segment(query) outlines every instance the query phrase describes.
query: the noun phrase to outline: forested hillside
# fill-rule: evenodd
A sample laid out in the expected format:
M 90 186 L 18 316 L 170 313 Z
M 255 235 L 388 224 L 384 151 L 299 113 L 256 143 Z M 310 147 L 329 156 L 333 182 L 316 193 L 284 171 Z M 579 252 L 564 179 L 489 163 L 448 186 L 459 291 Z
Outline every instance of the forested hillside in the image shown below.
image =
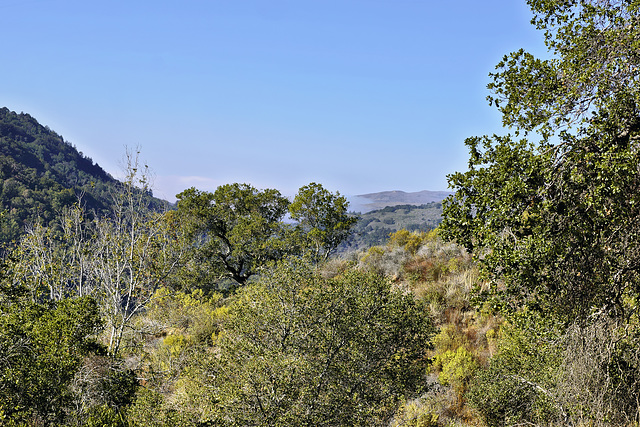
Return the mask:
M 30 223 L 52 224 L 65 207 L 71 206 L 80 199 L 89 212 L 96 212 L 103 214 L 109 211 L 118 182 L 90 159 L 81 153 L 61 136 L 40 123 L 29 114 L 13 112 L 6 108 L 0 108 L 0 198 L 2 213 L 0 220 L 0 244 L 5 244 L 18 238 L 24 231 L 24 227 Z M 156 199 L 153 203 L 159 206 L 161 202 Z

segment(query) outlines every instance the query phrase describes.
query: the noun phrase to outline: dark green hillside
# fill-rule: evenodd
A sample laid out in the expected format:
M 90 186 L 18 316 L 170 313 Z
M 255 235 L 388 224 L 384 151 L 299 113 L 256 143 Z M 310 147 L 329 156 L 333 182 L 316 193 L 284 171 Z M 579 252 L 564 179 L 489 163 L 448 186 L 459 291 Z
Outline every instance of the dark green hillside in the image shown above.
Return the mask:
M 24 230 L 26 224 L 40 221 L 49 225 L 61 211 L 63 207 L 77 203 L 79 195 L 89 211 L 102 213 L 107 211 L 111 202 L 112 190 L 118 185 L 118 181 L 56 133 L 40 123 L 29 114 L 13 112 L 6 108 L 0 108 L 0 197 L 2 217 L 0 219 L 0 244 L 5 244 L 17 238 Z
M 385 243 L 391 234 L 401 229 L 405 229 L 409 231 L 427 231 L 437 227 L 442 220 L 442 205 L 439 201 L 421 205 L 399 205 L 391 206 L 361 214 L 358 222 L 354 228 L 354 232 L 350 239 L 342 245 L 341 252 L 364 249 Z

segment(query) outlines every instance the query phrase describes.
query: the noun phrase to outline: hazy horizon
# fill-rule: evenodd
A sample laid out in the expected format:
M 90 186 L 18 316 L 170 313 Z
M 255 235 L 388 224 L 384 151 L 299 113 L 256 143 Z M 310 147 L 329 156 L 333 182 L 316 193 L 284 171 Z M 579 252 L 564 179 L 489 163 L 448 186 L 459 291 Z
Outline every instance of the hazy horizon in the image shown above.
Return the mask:
M 115 177 L 119 174 L 119 164 L 126 147 L 140 147 L 142 160 L 156 173 L 156 195 L 173 202 L 176 193 L 193 186 L 210 192 L 223 183 L 246 182 L 260 188 L 277 188 L 285 195 L 310 182 L 319 182 L 332 191 L 354 195 L 396 189 L 411 192 L 425 189 L 447 190 L 446 175 L 466 168 L 467 154 L 463 139 L 478 134 L 503 133 L 498 112 L 486 104 L 488 75 L 503 55 L 522 47 L 535 51 L 543 46 L 542 37 L 532 28 L 526 3 L 509 0 L 442 2 L 341 1 L 313 2 L 274 1 L 214 2 L 195 0 L 183 3 L 116 0 L 105 4 L 78 0 L 32 0 L 2 2 L 0 10 L 7 17 L 4 29 L 16 42 L 4 44 L 5 57 L 10 59 L 0 71 L 0 100 L 10 110 L 28 113 L 63 136 Z

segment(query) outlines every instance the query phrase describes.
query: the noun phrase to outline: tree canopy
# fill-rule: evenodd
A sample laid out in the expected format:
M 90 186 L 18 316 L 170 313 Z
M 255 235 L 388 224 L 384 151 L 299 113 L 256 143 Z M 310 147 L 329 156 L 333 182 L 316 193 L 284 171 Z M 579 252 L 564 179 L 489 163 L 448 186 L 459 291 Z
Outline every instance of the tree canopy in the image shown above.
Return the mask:
M 402 398 L 418 394 L 426 387 L 425 376 L 429 361 L 427 354 L 434 329 L 429 317 L 424 315 L 425 307 L 411 295 L 393 287 L 387 279 L 375 274 L 353 271 L 329 280 L 320 277 L 299 260 L 289 260 L 238 292 L 218 342 L 219 352 L 207 362 L 197 380 L 208 393 L 198 392 L 203 419 L 210 419 L 217 425 L 242 426 L 246 425 L 265 426 L 345 425 L 356 426 L 387 425 Z
M 635 1 L 614 1 L 604 0 L 551 2 L 530 0 L 534 24 L 544 32 L 550 58 L 540 59 L 522 50 L 506 56 L 492 76 L 490 101 L 502 111 L 504 124 L 514 130 L 516 136 L 473 137 L 465 141 L 470 150 L 469 171 L 450 175 L 450 183 L 457 192 L 445 202 L 443 227 L 446 234 L 473 250 L 486 276 L 509 303 L 531 302 L 570 319 L 600 312 L 623 317 L 636 307 L 629 302 L 640 293 L 640 231 L 638 222 L 640 113 L 639 3 Z
M 349 235 L 357 219 L 347 214 L 348 204 L 345 197 L 329 192 L 321 184 L 312 183 L 301 188 L 292 202 L 274 189 L 259 190 L 248 184 L 233 183 L 221 186 L 212 193 L 191 188 L 178 195 L 178 215 L 184 219 L 196 255 L 201 262 L 213 275 L 214 281 L 227 278 L 242 286 L 263 267 L 288 255 L 308 255 L 317 262 L 326 260 Z M 287 213 L 296 222 L 284 221 Z
M 281 247 L 279 238 L 283 230 L 282 220 L 290 202 L 275 189 L 259 190 L 248 184 L 235 184 L 222 185 L 213 193 L 197 190 L 193 187 L 178 194 L 178 213 L 187 219 L 190 235 L 197 247 L 198 255 L 203 262 L 208 262 L 212 270 L 218 273 L 218 278 L 227 277 L 242 285 L 262 266 L 281 257 Z
M 489 101 L 501 111 L 504 125 L 513 131 L 512 135 L 471 137 L 465 141 L 470 150 L 469 171 L 450 174 L 449 181 L 456 193 L 444 202 L 443 234 L 465 246 L 477 261 L 484 281 L 478 302 L 507 316 L 497 352 L 472 384 L 469 399 L 489 425 L 532 424 L 593 425 L 626 425 L 639 422 L 640 414 L 637 398 L 640 388 L 638 301 L 640 294 L 640 1 L 635 0 L 529 0 L 535 26 L 544 32 L 549 57 L 539 58 L 523 50 L 506 55 L 491 76 Z
M 289 206 L 290 217 L 297 222 L 305 237 L 304 242 L 305 246 L 309 248 L 312 258 L 317 261 L 326 261 L 331 254 L 335 252 L 338 246 L 350 236 L 354 224 L 358 221 L 357 217 L 348 214 L 348 208 L 349 204 L 345 197 L 339 193 L 333 194 L 315 182 L 300 188 L 293 201 Z

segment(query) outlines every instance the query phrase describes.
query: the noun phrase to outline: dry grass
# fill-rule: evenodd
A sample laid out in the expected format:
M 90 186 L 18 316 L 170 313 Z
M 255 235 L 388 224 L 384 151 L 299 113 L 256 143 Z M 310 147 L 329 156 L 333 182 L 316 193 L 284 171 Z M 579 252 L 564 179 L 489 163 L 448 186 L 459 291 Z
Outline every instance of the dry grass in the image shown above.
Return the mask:
M 455 352 L 462 347 L 467 354 L 471 354 L 478 366 L 484 366 L 496 350 L 496 339 L 502 319 L 494 315 L 480 312 L 470 303 L 473 290 L 480 285 L 477 269 L 468 253 L 455 243 L 443 242 L 436 233 L 415 233 L 400 232 L 391 236 L 388 245 L 372 248 L 358 255 L 358 268 L 372 270 L 391 278 L 399 286 L 426 302 L 429 312 L 439 330 L 433 342 L 434 348 L 432 354 L 434 358 L 449 352 Z M 438 373 L 442 367 L 434 363 L 435 369 L 430 375 L 433 387 L 430 392 L 405 404 L 397 413 L 392 426 L 472 426 L 481 425 L 478 416 L 466 403 L 464 398 L 465 382 L 455 385 L 443 385 L 438 382 Z

